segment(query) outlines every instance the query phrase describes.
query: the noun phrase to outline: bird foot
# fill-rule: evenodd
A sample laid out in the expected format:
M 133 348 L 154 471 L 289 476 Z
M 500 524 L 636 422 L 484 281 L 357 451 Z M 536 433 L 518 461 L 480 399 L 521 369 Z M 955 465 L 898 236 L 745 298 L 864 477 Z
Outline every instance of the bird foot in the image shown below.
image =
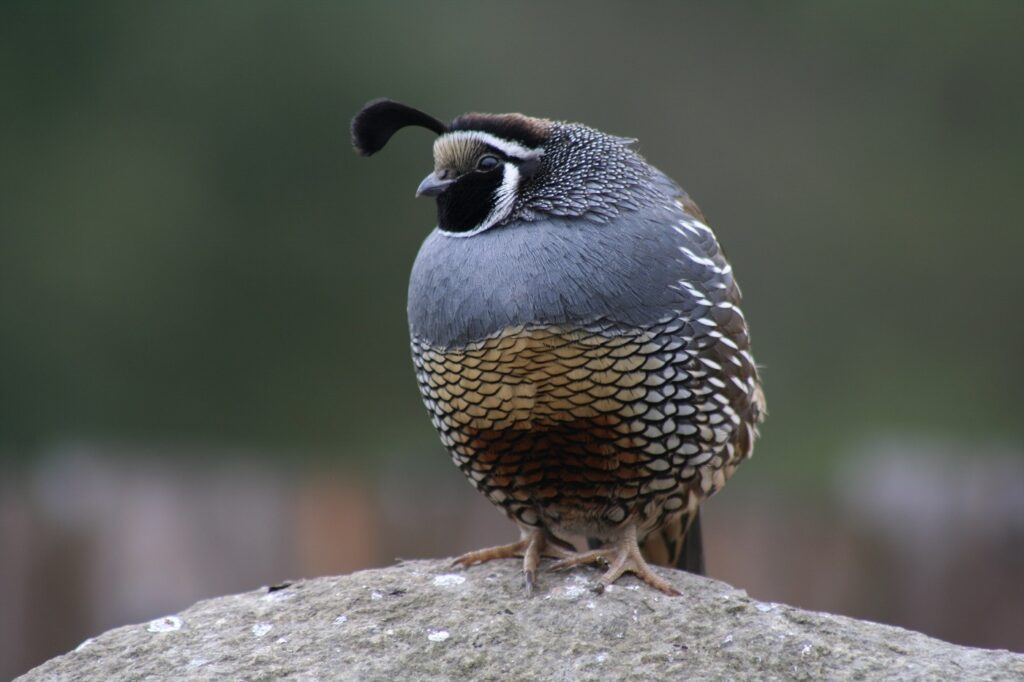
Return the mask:
M 556 562 L 551 566 L 552 570 L 566 570 L 575 566 L 586 565 L 602 562 L 608 565 L 608 569 L 601 577 L 594 587 L 594 592 L 601 593 L 625 573 L 631 572 L 649 585 L 670 596 L 681 596 L 680 592 L 653 571 L 639 550 L 634 528 L 608 546 L 593 550 L 577 553 Z
M 522 557 L 524 574 L 527 593 L 532 595 L 535 584 L 537 568 L 541 557 L 557 558 L 564 559 L 574 554 L 563 542 L 553 537 L 542 529 L 531 529 L 523 532 L 523 537 L 515 543 L 487 548 L 463 554 L 452 562 L 452 566 L 462 566 L 466 567 L 496 559 Z
M 466 553 L 454 559 L 451 566 L 462 566 L 466 567 L 496 559 L 506 558 L 521 557 L 529 546 L 529 538 L 524 538 L 519 541 L 509 544 L 486 548 Z

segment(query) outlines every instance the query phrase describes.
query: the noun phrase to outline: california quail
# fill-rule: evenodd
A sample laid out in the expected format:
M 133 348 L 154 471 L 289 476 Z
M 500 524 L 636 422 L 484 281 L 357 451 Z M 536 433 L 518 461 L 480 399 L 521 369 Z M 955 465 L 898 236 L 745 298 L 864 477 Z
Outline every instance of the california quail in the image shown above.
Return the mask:
M 557 557 L 556 569 L 605 560 L 609 566 L 597 585 L 600 590 L 628 571 L 668 594 L 679 594 L 649 568 L 647 561 L 702 572 L 703 562 L 696 523 L 699 503 L 720 489 L 751 450 L 766 406 L 732 270 L 697 206 L 677 184 L 630 149 L 633 140 L 611 136 L 586 126 L 510 114 L 465 114 L 447 124 L 406 105 L 384 99 L 368 103 L 351 122 L 355 151 L 367 156 L 379 151 L 399 128 L 418 125 L 435 132 L 433 172 L 420 184 L 416 195 L 436 197 L 438 225 L 424 241 L 412 270 L 408 307 L 413 359 L 420 391 L 443 443 L 468 480 L 519 525 L 520 542 L 469 553 L 456 560 L 463 565 L 522 555 L 528 589 L 532 589 L 541 555 Z M 577 551 L 586 539 L 591 550 Z

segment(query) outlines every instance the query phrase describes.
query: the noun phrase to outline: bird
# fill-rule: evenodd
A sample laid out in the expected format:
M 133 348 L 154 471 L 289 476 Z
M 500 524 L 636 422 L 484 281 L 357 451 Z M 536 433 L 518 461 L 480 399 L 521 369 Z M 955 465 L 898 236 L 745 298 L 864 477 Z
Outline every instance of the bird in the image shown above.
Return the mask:
M 437 225 L 426 237 L 411 269 L 407 310 L 416 380 L 430 418 L 452 460 L 474 487 L 519 527 L 519 541 L 463 554 L 454 563 L 463 567 L 501 558 L 522 558 L 525 587 L 532 594 L 542 558 L 551 558 L 553 571 L 594 564 L 607 566 L 593 587 L 599 593 L 628 572 L 667 595 L 680 594 L 651 564 L 705 573 L 699 521 L 699 505 L 723 487 L 740 463 L 751 455 L 767 406 L 734 273 L 699 207 L 684 190 L 635 151 L 636 140 L 607 134 L 582 124 L 511 114 L 466 113 L 447 122 L 386 97 L 368 102 L 351 121 L 352 144 L 359 155 L 370 156 L 381 150 L 398 130 L 412 126 L 433 132 L 433 167 L 415 194 L 436 199 Z

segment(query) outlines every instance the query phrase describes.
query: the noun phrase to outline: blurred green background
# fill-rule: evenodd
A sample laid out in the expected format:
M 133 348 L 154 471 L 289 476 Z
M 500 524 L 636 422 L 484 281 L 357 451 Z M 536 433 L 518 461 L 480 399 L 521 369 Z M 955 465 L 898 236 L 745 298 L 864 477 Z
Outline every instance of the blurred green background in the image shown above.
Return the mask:
M 1024 173 L 1024 5 L 1014 2 L 938 3 L 588 3 L 93 3 L 7 2 L 0 6 L 0 444 L 8 513 L 17 498 L 37 511 L 32 485 L 69 453 L 87 449 L 96 468 L 130 466 L 147 457 L 166 466 L 220 466 L 222 471 L 330 471 L 341 480 L 387 481 L 416 471 L 459 486 L 419 401 L 408 355 L 405 304 L 409 268 L 434 219 L 432 202 L 413 200 L 414 187 L 431 166 L 429 133 L 406 130 L 370 161 L 351 152 L 347 121 L 367 99 L 388 95 L 446 119 L 466 111 L 513 111 L 580 122 L 639 140 L 640 153 L 680 182 L 700 204 L 738 272 L 771 410 L 762 442 L 715 508 L 771 495 L 834 509 L 857 458 L 910 449 L 926 468 L 939 461 L 971 471 L 997 463 L 1011 500 L 1023 495 L 1024 286 L 1021 190 Z M 43 636 L 34 656 L 64 650 L 87 631 Z M 1024 647 L 1024 641 L 970 635 L 960 638 L 978 644 Z M 1024 539 L 1013 502 L 1005 544 Z

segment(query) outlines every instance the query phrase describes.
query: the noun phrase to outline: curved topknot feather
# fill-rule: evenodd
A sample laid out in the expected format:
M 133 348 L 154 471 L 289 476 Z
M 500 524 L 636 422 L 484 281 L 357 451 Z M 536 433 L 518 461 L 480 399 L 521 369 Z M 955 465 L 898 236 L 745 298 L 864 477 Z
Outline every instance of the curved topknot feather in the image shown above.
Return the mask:
M 386 98 L 379 98 L 368 103 L 354 117 L 351 124 L 351 133 L 353 146 L 358 155 L 369 156 L 377 152 L 385 146 L 395 132 L 404 127 L 417 126 L 426 128 L 439 135 L 448 130 L 447 124 L 417 109 Z

